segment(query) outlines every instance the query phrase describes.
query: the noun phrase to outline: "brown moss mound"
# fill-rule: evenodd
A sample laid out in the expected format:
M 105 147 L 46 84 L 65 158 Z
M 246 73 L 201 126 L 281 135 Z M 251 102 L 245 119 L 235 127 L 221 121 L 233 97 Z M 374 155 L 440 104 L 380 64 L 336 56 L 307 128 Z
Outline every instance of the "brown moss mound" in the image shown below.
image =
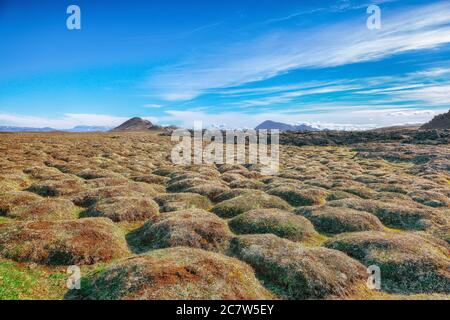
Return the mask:
M 443 194 L 433 191 L 415 191 L 408 194 L 413 200 L 428 206 L 433 207 L 450 207 L 450 199 Z
M 238 196 L 245 195 L 263 195 L 266 193 L 265 192 L 258 190 L 252 190 L 240 188 L 235 188 L 237 189 L 228 190 L 216 196 L 213 200 L 213 201 L 218 202 L 220 202 L 234 198 Z
M 23 206 L 17 206 L 12 209 L 6 216 L 17 219 L 22 220 L 31 220 L 35 221 L 52 220 L 68 220 L 77 218 L 77 209 L 71 201 L 65 199 L 51 198 L 45 198 L 32 202 L 31 204 Z
M 11 192 L 0 194 L 0 215 L 7 215 L 13 208 L 21 206 L 25 206 L 29 205 L 34 202 L 42 199 L 41 197 L 35 194 L 30 192 L 20 191 L 15 191 Z
M 49 221 L 13 223 L 0 225 L 0 255 L 5 258 L 21 262 L 33 262 L 51 265 L 73 265 L 94 264 L 98 262 L 107 261 L 124 256 L 128 253 L 127 246 L 123 233 L 110 220 L 101 218 L 92 218 L 66 221 Z
M 36 183 L 32 185 L 27 190 L 46 197 L 52 197 L 69 196 L 81 191 L 83 189 L 84 183 L 81 179 L 66 179 L 62 180 L 47 180 Z
M 290 204 L 294 206 L 301 206 L 320 205 L 325 203 L 328 193 L 325 189 L 317 188 L 307 188 L 291 186 L 279 186 L 269 190 L 266 193 L 277 196 L 285 200 Z
M 114 264 L 103 270 L 89 274 L 82 281 L 82 289 L 75 292 L 76 296 L 70 296 L 68 298 L 98 300 L 168 300 L 189 299 L 193 300 L 212 299 L 269 299 L 273 296 L 265 289 L 261 285 L 255 277 L 251 268 L 247 265 L 235 259 L 214 253 L 192 248 L 177 247 L 152 251 L 146 254 L 133 257 Z
M 4 193 L 12 191 L 16 191 L 21 190 L 29 186 L 29 182 L 26 176 L 26 175 L 21 172 L 16 172 L 18 173 L 0 174 L 0 193 Z
M 152 248 L 162 248 L 180 246 L 185 246 L 220 252 L 225 250 L 228 246 L 229 241 L 232 235 L 225 221 L 219 218 L 215 215 L 206 211 L 197 209 L 172 212 L 168 213 L 164 213 L 157 217 L 148 221 L 137 233 L 141 245 Z
M 271 233 L 283 238 L 286 238 L 293 241 L 313 241 L 319 239 L 320 235 L 315 230 L 310 221 L 305 218 L 283 210 L 277 209 L 255 209 L 237 216 L 229 222 L 230 227 L 235 233 L 242 234 L 262 234 Z
M 129 183 L 130 181 L 124 177 L 108 177 L 104 178 L 98 178 L 90 180 L 86 182 L 86 186 L 90 189 L 100 188 L 107 187 L 125 185 Z
M 198 174 L 192 173 L 188 173 L 190 174 L 177 175 L 168 182 L 167 186 L 167 190 L 170 192 L 184 192 L 188 189 L 191 188 L 207 183 L 209 179 L 206 177 L 199 176 Z
M 248 235 L 235 238 L 231 243 L 231 251 L 235 256 L 251 265 L 255 269 L 258 276 L 275 291 L 287 298 L 294 299 L 315 299 L 339 297 L 348 294 L 353 291 L 355 286 L 361 283 L 365 276 L 366 269 L 357 261 L 338 251 L 321 248 L 315 248 L 303 247 L 297 243 L 282 239 L 270 234 L 264 235 Z
M 172 174 L 174 174 L 180 172 L 180 167 L 176 166 L 163 165 L 153 171 L 153 174 L 165 177 L 167 177 Z
M 77 176 L 84 179 L 89 180 L 93 179 L 106 178 L 115 178 L 113 177 L 121 178 L 120 174 L 103 169 L 95 168 L 96 169 L 90 168 L 86 168 L 76 173 Z
M 152 189 L 148 191 L 147 189 L 148 193 L 139 191 L 134 189 L 128 184 L 124 185 L 112 186 L 107 186 L 83 191 L 76 194 L 72 197 L 72 201 L 77 205 L 85 207 L 88 207 L 100 201 L 111 198 L 118 197 L 141 197 L 143 196 L 152 197 L 156 195 L 156 192 L 149 185 L 148 187 Z
M 263 190 L 266 186 L 265 184 L 261 182 L 256 180 L 247 179 L 243 179 L 241 180 L 237 180 L 233 181 L 228 185 L 232 188 L 241 188 L 250 189 Z
M 196 172 L 176 173 L 171 175 L 171 180 L 167 184 L 167 191 L 172 192 L 186 192 L 197 193 L 206 196 L 211 199 L 215 197 L 219 194 L 229 189 L 218 177 L 218 172 L 210 168 L 206 167 L 201 170 L 201 168 L 193 168 L 197 170 Z
M 212 200 L 216 198 L 216 197 L 229 189 L 229 187 L 220 184 L 214 183 L 205 183 L 200 185 L 186 189 L 185 192 L 196 193 L 207 197 Z
M 156 197 L 154 199 L 160 206 L 162 212 L 179 211 L 179 210 L 194 209 L 194 208 L 207 210 L 211 208 L 212 205 L 209 199 L 199 194 L 195 193 L 176 193 L 172 194 L 163 194 Z
M 62 176 L 65 176 L 62 172 L 55 168 L 43 166 L 36 166 L 28 168 L 27 168 L 23 170 L 24 173 L 29 174 L 32 178 L 42 180 L 49 180 L 58 179 Z
M 328 234 L 337 234 L 347 232 L 364 231 L 368 231 L 372 230 L 379 231 L 383 230 L 383 226 L 377 217 L 367 212 L 359 211 L 348 208 L 321 206 L 318 207 L 301 207 L 297 209 L 295 213 L 303 216 L 312 222 L 315 228 L 320 232 Z
M 325 243 L 326 247 L 342 251 L 366 265 L 378 265 L 381 270 L 381 285 L 384 290 L 400 293 L 417 293 L 450 292 L 450 261 L 448 253 L 448 246 L 434 239 L 409 233 L 362 232 L 339 235 Z
M 88 217 L 105 217 L 110 219 L 115 222 L 126 221 L 141 221 L 146 220 L 155 216 L 159 213 L 159 207 L 157 203 L 151 199 L 140 197 L 112 197 L 114 198 L 103 199 L 87 210 L 84 215 Z
M 291 208 L 289 204 L 281 198 L 274 196 L 262 192 L 260 193 L 250 193 L 239 196 L 223 201 L 219 203 L 213 207 L 212 211 L 221 217 L 226 218 L 231 218 L 248 211 L 256 209 L 271 208 L 276 208 L 286 210 L 290 210 Z
M 348 193 L 344 191 L 338 190 L 331 190 L 330 192 L 329 190 L 329 195 L 328 195 L 326 200 L 328 201 L 339 200 L 349 198 L 355 198 L 356 196 L 352 194 Z
M 149 174 L 145 175 L 142 175 L 133 177 L 132 179 L 137 182 L 142 182 L 150 184 L 159 184 L 164 185 L 168 180 L 169 182 L 169 178 L 166 177 L 153 174 Z
M 218 169 L 220 173 L 224 173 L 226 172 L 238 170 L 239 171 L 248 171 L 246 167 L 240 164 L 223 164 L 218 167 Z

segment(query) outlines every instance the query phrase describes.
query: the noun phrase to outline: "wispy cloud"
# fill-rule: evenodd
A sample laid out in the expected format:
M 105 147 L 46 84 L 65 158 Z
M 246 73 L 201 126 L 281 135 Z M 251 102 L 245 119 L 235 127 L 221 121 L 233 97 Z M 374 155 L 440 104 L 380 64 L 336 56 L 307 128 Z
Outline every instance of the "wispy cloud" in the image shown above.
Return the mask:
M 361 130 L 387 126 L 424 123 L 432 119 L 434 115 L 446 112 L 448 109 L 426 110 L 420 110 L 412 111 L 406 108 L 392 107 L 383 108 L 374 110 L 371 106 L 353 106 L 350 108 L 343 106 L 335 105 L 330 109 L 333 111 L 322 114 L 320 113 L 311 114 L 299 112 L 293 113 L 274 112 L 256 113 L 247 113 L 245 114 L 237 112 L 210 113 L 199 111 L 191 111 L 169 110 L 166 112 L 167 116 L 161 119 L 169 123 L 178 122 L 181 126 L 189 128 L 193 126 L 194 121 L 202 121 L 205 127 L 217 126 L 221 127 L 238 128 L 251 128 L 268 119 L 292 124 L 299 123 L 306 123 L 323 129 L 348 130 Z M 315 105 L 310 108 L 316 109 Z M 341 111 L 345 108 L 345 112 Z
M 450 42 L 450 3 L 446 1 L 435 4 L 385 14 L 381 30 L 371 31 L 360 20 L 320 27 L 310 30 L 275 32 L 245 43 L 237 43 L 225 46 L 216 51 L 203 56 L 198 56 L 178 66 L 169 66 L 152 74 L 145 84 L 162 99 L 171 101 L 191 99 L 215 89 L 233 86 L 270 78 L 300 68 L 323 68 L 375 60 L 409 51 L 433 48 Z
M 142 106 L 145 108 L 147 108 L 154 109 L 161 108 L 164 106 L 160 104 L 146 104 Z
M 179 37 L 184 38 L 194 34 L 208 29 L 213 28 L 222 24 L 223 23 L 221 20 L 220 22 L 216 22 L 200 26 L 191 30 L 185 32 Z
M 351 85 L 334 85 L 328 86 L 306 89 L 286 92 L 279 94 L 273 94 L 267 97 L 251 99 L 252 100 L 244 100 L 231 104 L 243 108 L 248 107 L 263 106 L 286 103 L 290 102 L 297 98 L 306 96 L 315 95 L 319 95 L 332 93 L 343 92 L 360 89 L 362 88 L 361 86 Z

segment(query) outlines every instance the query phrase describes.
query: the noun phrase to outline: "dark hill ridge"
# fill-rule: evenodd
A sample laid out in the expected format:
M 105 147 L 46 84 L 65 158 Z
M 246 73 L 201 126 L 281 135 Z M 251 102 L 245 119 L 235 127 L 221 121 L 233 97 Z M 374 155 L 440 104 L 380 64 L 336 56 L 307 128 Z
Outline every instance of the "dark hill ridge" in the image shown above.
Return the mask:
M 450 111 L 446 112 L 448 113 L 441 114 L 436 116 L 429 122 L 425 124 L 420 128 L 423 129 L 450 129 Z
M 307 145 L 324 145 L 350 145 L 360 143 L 391 143 L 396 142 L 406 144 L 428 144 L 433 145 L 446 144 L 450 143 L 450 130 L 445 129 L 420 130 L 409 128 L 399 129 L 395 129 L 382 130 L 382 129 L 363 131 L 329 131 L 307 132 L 286 132 L 280 135 L 280 143 L 282 144 L 302 146 Z
M 160 129 L 160 127 L 155 125 L 151 122 L 147 120 L 137 117 L 135 117 L 128 120 L 119 126 L 111 130 L 111 131 L 116 132 L 132 132 L 141 131 L 156 130 Z
M 272 121 L 270 120 L 266 120 L 255 128 L 255 130 L 270 130 L 277 129 L 281 131 L 317 131 L 319 130 L 315 128 L 304 124 L 296 125 L 292 125 L 279 122 Z

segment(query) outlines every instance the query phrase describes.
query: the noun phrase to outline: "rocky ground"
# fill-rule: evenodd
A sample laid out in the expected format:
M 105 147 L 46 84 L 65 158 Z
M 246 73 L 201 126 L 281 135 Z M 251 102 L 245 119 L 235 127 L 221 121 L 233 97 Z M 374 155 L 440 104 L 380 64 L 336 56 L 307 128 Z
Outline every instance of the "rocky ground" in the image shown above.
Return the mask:
M 450 299 L 450 161 L 449 132 L 444 130 L 389 134 L 396 139 L 373 139 L 378 133 L 346 133 L 347 139 L 333 133 L 289 134 L 282 136 L 280 175 L 263 177 L 256 166 L 229 165 L 180 167 L 170 162 L 171 138 L 157 133 L 30 133 L 0 134 L 0 299 Z M 82 276 L 81 290 L 66 289 L 67 269 L 70 265 L 80 265 Z M 381 291 L 372 290 L 366 287 L 367 269 L 372 264 L 381 268 Z

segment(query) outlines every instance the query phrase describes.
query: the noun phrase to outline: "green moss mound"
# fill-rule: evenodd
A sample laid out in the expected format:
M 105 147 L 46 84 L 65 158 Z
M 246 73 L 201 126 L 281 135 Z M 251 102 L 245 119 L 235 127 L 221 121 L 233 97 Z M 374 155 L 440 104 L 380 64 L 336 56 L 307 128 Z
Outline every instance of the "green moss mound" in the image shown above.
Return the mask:
M 276 208 L 286 210 L 292 210 L 289 204 L 281 198 L 263 193 L 249 193 L 244 195 L 238 196 L 228 200 L 219 203 L 213 207 L 212 211 L 218 215 L 223 218 L 231 218 L 248 211 L 256 209 L 271 208 Z
M 320 239 L 320 235 L 315 230 L 310 221 L 305 218 L 283 210 L 277 209 L 257 209 L 246 212 L 238 216 L 229 221 L 230 228 L 236 233 L 241 234 L 262 234 L 271 233 L 283 238 L 284 238 L 294 241 L 314 241 Z
M 315 248 L 305 247 L 299 244 L 270 234 L 264 235 L 247 235 L 238 237 L 232 240 L 230 250 L 235 256 L 251 265 L 262 280 L 276 292 L 289 299 L 318 299 L 342 297 L 352 292 L 357 286 L 361 284 L 365 276 L 365 268 L 357 261 L 338 251 L 324 248 Z
M 325 203 L 328 193 L 325 189 L 319 188 L 308 188 L 298 187 L 287 185 L 289 186 L 279 186 L 268 190 L 267 193 L 273 195 L 277 196 L 285 200 L 290 204 L 294 206 L 301 206 L 320 205 Z
M 327 202 L 327 205 L 333 207 L 344 207 L 354 209 L 360 211 L 366 211 L 373 214 L 379 218 L 383 224 L 389 227 L 406 230 L 425 230 L 435 225 L 444 225 L 448 223 L 444 216 L 438 215 L 434 209 L 425 207 L 411 201 L 398 200 L 394 202 L 395 201 L 370 200 L 364 199 L 348 198 L 350 199 L 345 199 Z
M 208 198 L 196 193 L 174 193 L 172 194 L 163 194 L 156 197 L 154 199 L 160 206 L 162 212 L 178 211 L 180 210 L 195 209 L 193 208 L 208 210 L 211 208 L 212 204 Z
M 396 293 L 450 293 L 450 261 L 448 253 L 448 246 L 444 243 L 430 237 L 424 237 L 410 233 L 398 233 L 376 232 L 372 231 L 342 234 L 326 242 L 326 247 L 342 251 L 361 262 L 367 266 L 376 265 L 381 268 L 381 281 L 382 289 Z
M 297 214 L 305 217 L 312 222 L 315 228 L 320 232 L 333 235 L 347 232 L 366 231 L 374 230 L 379 231 L 383 230 L 383 225 L 377 217 L 367 212 L 354 210 L 349 208 L 332 207 L 324 206 L 320 206 L 318 207 L 300 207 L 294 212 Z

